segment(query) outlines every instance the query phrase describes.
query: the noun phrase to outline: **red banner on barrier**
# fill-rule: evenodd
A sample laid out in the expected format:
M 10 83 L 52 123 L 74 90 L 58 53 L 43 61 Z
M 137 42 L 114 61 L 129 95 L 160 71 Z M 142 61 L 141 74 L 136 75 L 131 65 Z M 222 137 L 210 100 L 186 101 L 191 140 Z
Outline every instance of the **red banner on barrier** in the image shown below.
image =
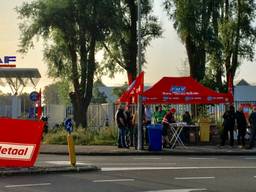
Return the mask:
M 44 123 L 42 121 L 24 120 L 4 118 L 0 118 L 0 167 L 32 167 L 37 159 L 38 154 L 43 131 L 43 127 Z

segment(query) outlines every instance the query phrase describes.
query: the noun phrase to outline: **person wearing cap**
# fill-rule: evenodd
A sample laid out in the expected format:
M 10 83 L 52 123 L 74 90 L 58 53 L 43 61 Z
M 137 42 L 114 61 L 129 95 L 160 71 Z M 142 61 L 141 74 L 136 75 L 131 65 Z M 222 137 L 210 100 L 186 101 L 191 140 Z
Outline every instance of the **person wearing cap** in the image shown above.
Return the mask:
M 163 130 L 162 134 L 163 138 L 163 146 L 165 147 L 171 144 L 170 143 L 170 142 L 168 134 L 168 130 L 170 125 L 168 124 L 173 123 L 175 123 L 174 112 L 175 114 L 176 110 L 175 108 L 171 108 L 169 111 L 164 117 L 162 121 L 163 126 Z
M 251 130 L 251 134 L 250 141 L 248 149 L 252 149 L 254 146 L 254 142 L 256 134 L 256 107 L 254 107 L 253 110 L 254 111 L 250 114 L 249 119 Z

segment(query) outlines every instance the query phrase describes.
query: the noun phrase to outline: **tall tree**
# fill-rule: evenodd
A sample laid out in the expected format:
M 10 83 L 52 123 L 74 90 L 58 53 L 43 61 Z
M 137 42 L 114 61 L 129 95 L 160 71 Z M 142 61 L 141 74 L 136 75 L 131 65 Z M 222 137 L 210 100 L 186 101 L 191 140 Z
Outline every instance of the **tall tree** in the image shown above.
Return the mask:
M 226 81 L 228 82 L 229 75 L 231 75 L 232 84 L 237 70 L 241 63 L 242 59 L 246 59 L 252 61 L 254 57 L 254 52 L 256 36 L 256 28 L 254 23 L 255 19 L 256 7 L 254 0 L 225 0 L 220 8 L 221 16 L 219 20 L 220 26 L 220 40 L 223 46 L 223 62 L 226 74 Z
M 206 56 L 209 43 L 212 38 L 213 30 L 210 26 L 213 4 L 212 6 L 211 0 L 165 0 L 164 4 L 168 14 L 174 22 L 174 27 L 177 31 L 182 41 L 185 45 L 186 50 L 188 58 L 190 69 L 190 75 L 194 78 L 200 81 L 204 79 L 206 64 Z
M 108 38 L 108 42 L 103 45 L 106 51 L 105 54 L 105 67 L 109 68 L 113 72 L 124 69 L 126 70 L 128 77 L 128 85 L 136 78 L 137 74 L 136 57 L 137 59 L 137 19 L 137 0 L 120 0 L 117 8 L 119 11 L 119 17 L 116 18 L 117 26 L 112 32 L 110 37 Z M 142 46 L 142 60 L 145 64 L 145 59 L 144 55 L 147 47 L 152 39 L 160 37 L 162 33 L 157 17 L 153 16 L 152 4 L 150 0 L 141 0 L 141 10 L 142 24 L 141 28 Z M 112 65 L 116 63 L 118 65 Z
M 198 80 L 202 81 L 206 73 L 207 75 L 203 82 L 212 87 L 222 91 L 224 91 L 222 77 L 231 75 L 232 82 L 237 70 L 237 69 L 241 63 L 241 59 L 247 59 L 252 61 L 254 56 L 255 40 L 256 31 L 253 23 L 255 18 L 255 0 L 165 0 L 165 6 L 170 17 L 174 22 L 174 26 L 185 45 L 187 52 L 190 68 L 190 72 L 191 76 Z
M 222 5 L 223 1 L 224 0 L 216 0 L 212 1 L 212 16 L 211 14 L 212 20 L 211 24 L 213 31 L 213 33 L 212 38 L 209 44 L 209 49 L 207 57 L 207 61 L 209 65 L 206 68 L 206 73 L 204 81 L 204 84 L 208 86 L 213 89 L 223 92 L 223 85 L 222 78 L 224 73 L 223 62 L 223 58 L 222 60 L 223 54 L 223 46 L 220 40 L 220 36 L 219 29 L 220 28 L 219 23 L 219 19 L 221 15 L 220 9 Z
M 94 76 L 97 66 L 95 59 L 95 54 L 97 50 L 97 43 L 104 41 L 114 23 L 116 15 L 115 5 L 116 1 L 114 0 L 36 0 L 30 3 L 24 3 L 21 7 L 17 8 L 20 17 L 24 22 L 20 26 L 21 32 L 20 51 L 26 53 L 33 45 L 33 37 L 38 36 L 42 36 L 47 44 L 44 51 L 46 60 L 49 66 L 49 74 L 55 77 L 64 78 L 72 82 L 73 90 L 70 94 L 71 101 L 73 105 L 74 113 L 74 119 L 77 125 L 87 126 L 87 110 L 92 97 L 92 93 Z

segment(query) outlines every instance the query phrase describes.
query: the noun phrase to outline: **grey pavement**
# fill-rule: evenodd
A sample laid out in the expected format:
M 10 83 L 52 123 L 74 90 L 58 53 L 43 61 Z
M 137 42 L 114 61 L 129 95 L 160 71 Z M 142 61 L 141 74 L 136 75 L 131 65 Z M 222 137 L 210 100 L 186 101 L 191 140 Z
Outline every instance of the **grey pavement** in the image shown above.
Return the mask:
M 205 155 L 209 156 L 226 155 L 224 156 L 236 155 L 245 156 L 256 155 L 256 148 L 251 149 L 249 150 L 245 149 L 241 149 L 236 146 L 232 148 L 227 146 L 220 148 L 218 146 L 208 145 L 182 146 L 178 146 L 174 149 L 164 149 L 161 151 L 153 151 L 143 150 L 139 151 L 132 147 L 128 148 L 130 149 L 117 148 L 117 146 L 112 146 L 94 145 L 92 146 L 75 146 L 75 150 L 77 155 L 97 156 L 128 156 L 159 155 L 173 156 L 174 155 L 178 156 L 181 155 L 201 155 L 199 156 Z M 38 165 L 31 168 L 0 168 L 0 176 L 21 175 L 43 174 L 68 172 L 75 173 L 91 171 L 97 171 L 98 167 L 91 165 L 79 165 L 74 167 L 67 165 L 66 166 L 60 165 Z M 68 155 L 67 145 L 54 145 L 42 144 L 40 148 L 40 154 L 57 155 Z
M 7 168 L 9 167 L 4 168 L 0 168 L 0 176 L 8 176 L 27 175 L 33 175 L 38 174 L 36 175 L 47 174 L 66 173 L 77 173 L 95 171 L 99 170 L 96 166 L 90 165 L 79 165 L 75 167 L 70 166 L 56 165 L 45 165 L 43 166 L 36 166 L 28 168 Z

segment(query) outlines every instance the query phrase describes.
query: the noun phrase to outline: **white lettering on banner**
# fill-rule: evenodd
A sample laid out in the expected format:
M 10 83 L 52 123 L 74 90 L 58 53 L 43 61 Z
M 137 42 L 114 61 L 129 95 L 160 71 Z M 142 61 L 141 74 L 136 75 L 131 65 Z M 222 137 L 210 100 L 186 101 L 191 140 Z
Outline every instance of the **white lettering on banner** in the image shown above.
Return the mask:
M 31 160 L 35 147 L 35 145 L 31 144 L 13 143 L 1 143 L 0 141 L 0 159 L 20 160 L 28 161 Z

